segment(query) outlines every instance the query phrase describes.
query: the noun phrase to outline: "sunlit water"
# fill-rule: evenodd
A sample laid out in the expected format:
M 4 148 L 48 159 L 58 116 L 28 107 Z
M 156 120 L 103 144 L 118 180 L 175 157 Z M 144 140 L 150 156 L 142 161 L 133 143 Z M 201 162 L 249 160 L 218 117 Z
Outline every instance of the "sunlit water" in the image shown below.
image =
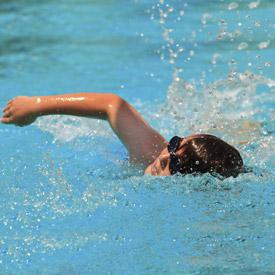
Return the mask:
M 75 0 L 47 1 L 14 1 L 0 2 L 0 103 L 2 108 L 12 96 L 63 93 L 82 91 L 100 91 L 115 92 L 130 101 L 167 139 L 175 134 L 210 133 L 220 136 L 238 148 L 251 172 L 222 181 L 209 175 L 159 178 L 144 176 L 142 172 L 128 164 L 126 151 L 104 122 L 89 119 L 57 116 L 40 118 L 33 127 L 21 128 L 2 125 L 0 129 L 1 144 L 0 237 L 0 274 L 273 274 L 275 270 L 275 254 L 274 115 L 274 24 L 275 4 L 273 0 L 237 1 L 200 0 L 186 1 L 102 1 Z

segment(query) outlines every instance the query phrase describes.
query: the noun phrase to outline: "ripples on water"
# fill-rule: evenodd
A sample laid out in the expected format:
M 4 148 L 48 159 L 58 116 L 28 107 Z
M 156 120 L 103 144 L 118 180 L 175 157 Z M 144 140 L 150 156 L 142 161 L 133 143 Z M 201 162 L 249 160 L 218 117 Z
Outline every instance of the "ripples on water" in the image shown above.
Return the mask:
M 274 82 L 272 52 L 274 48 L 274 26 L 272 18 L 275 9 L 273 1 L 160 1 L 111 2 L 62 1 L 58 4 L 52 1 L 29 2 L 15 1 L 0 2 L 0 22 L 6 27 L 1 29 L 0 60 L 1 104 L 11 97 L 21 94 L 33 95 L 39 93 L 100 90 L 115 91 L 129 99 L 163 135 L 169 138 L 175 134 L 186 135 L 196 132 L 207 132 L 220 136 L 240 149 L 246 164 L 253 170 L 234 179 L 230 178 L 222 181 L 209 175 L 159 178 L 146 177 L 136 168 L 130 167 L 126 160 L 126 153 L 105 123 L 87 119 L 67 117 L 47 117 L 39 119 L 34 127 L 25 128 L 1 127 L 1 164 L 0 271 L 4 273 L 101 274 L 145 274 L 205 273 L 255 274 L 274 271 L 274 233 L 275 219 L 274 196 Z

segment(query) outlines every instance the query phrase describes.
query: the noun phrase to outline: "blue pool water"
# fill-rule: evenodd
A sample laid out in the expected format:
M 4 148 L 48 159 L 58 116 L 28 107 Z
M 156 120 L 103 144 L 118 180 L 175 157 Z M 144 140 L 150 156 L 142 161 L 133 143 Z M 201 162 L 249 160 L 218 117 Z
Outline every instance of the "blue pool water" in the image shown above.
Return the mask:
M 61 116 L 51 116 L 38 119 L 33 126 L 22 128 L 0 125 L 1 178 L 0 203 L 0 274 L 275 274 L 275 205 L 274 144 L 274 28 L 275 1 L 271 0 L 208 0 L 181 1 L 177 0 L 93 1 L 83 0 L 35 1 L 13 0 L 0 2 L 0 106 L 4 107 L 9 98 L 20 95 L 43 95 L 84 91 L 103 91 L 116 93 L 128 100 L 166 137 L 202 132 L 216 134 L 239 148 L 246 164 L 253 172 L 222 181 L 209 175 L 159 178 L 143 176 L 142 172 L 128 164 L 126 151 L 105 122 L 90 119 Z

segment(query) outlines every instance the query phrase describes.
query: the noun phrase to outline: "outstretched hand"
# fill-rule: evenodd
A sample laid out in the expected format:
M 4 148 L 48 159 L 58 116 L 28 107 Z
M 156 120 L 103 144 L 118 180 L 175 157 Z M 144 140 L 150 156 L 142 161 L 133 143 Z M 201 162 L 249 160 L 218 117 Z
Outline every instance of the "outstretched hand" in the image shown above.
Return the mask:
M 15 98 L 8 102 L 7 106 L 3 109 L 3 117 L 1 118 L 1 122 L 5 124 L 14 124 L 18 126 L 24 126 L 28 125 L 32 123 L 36 120 L 37 116 L 36 114 L 35 107 L 36 99 L 31 97 L 24 96 L 20 96 Z

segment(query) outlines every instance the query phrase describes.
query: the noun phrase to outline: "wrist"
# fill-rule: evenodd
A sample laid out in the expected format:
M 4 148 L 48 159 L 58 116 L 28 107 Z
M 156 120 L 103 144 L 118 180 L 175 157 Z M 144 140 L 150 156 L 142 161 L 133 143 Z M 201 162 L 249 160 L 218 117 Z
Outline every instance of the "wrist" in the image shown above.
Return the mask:
M 42 114 L 42 98 L 39 96 L 33 96 L 32 98 L 31 96 L 32 104 L 31 103 L 32 108 L 31 113 L 35 116 L 43 115 Z

